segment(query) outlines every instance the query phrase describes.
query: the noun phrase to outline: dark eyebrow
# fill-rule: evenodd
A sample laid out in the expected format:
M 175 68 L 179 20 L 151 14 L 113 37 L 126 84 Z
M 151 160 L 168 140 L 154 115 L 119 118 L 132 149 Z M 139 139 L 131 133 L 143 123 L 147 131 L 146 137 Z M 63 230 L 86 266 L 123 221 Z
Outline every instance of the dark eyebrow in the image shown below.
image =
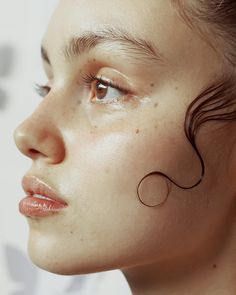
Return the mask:
M 50 65 L 51 65 L 48 55 L 46 50 L 42 45 L 41 47 L 41 56 L 44 61 Z
M 90 51 L 100 45 L 110 45 L 115 44 L 120 45 L 120 49 L 124 55 L 136 60 L 137 61 L 152 62 L 160 62 L 164 59 L 159 51 L 151 42 L 139 37 L 135 37 L 128 32 L 122 29 L 110 27 L 101 30 L 93 31 L 86 31 L 80 36 L 76 36 L 69 40 L 68 44 L 63 48 L 63 53 L 67 60 L 81 55 Z M 111 52 L 113 49 L 111 46 Z

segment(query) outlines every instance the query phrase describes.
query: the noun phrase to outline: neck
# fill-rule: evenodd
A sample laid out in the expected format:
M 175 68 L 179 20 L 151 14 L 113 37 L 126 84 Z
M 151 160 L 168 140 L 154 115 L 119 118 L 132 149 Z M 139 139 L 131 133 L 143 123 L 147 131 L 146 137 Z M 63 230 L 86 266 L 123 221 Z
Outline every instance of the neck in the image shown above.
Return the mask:
M 188 294 L 196 295 L 200 294 L 205 295 L 213 295 L 217 294 L 232 295 L 236 294 L 236 283 L 235 279 L 236 275 L 235 263 L 236 259 L 235 247 L 236 243 L 236 239 L 234 234 L 232 239 L 222 239 L 226 237 L 221 236 L 220 238 L 224 241 L 221 246 L 217 245 L 214 249 L 205 249 L 204 254 L 198 255 L 191 255 L 188 257 L 173 261 L 170 263 L 166 262 L 124 269 L 122 270 L 131 288 L 133 295 L 154 295 L 158 294 L 165 295 L 190 295 Z

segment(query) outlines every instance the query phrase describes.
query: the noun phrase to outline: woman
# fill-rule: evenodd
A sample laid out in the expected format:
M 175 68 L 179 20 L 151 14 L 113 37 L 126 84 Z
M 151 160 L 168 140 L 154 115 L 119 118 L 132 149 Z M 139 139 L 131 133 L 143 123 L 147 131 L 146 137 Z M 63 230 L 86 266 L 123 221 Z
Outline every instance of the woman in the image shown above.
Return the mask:
M 203 1 L 137 0 L 91 1 L 80 0 L 76 1 L 61 1 L 50 23 L 42 44 L 42 56 L 49 83 L 39 87 L 39 92 L 44 98 L 34 113 L 16 130 L 15 141 L 21 152 L 33 160 L 32 166 L 22 181 L 27 197 L 20 202 L 20 211 L 27 217 L 30 226 L 29 253 L 32 260 L 40 267 L 59 274 L 82 274 L 120 268 L 126 277 L 134 294 L 235 294 L 236 225 L 235 216 L 236 178 L 235 114 L 236 6 L 235 1 Z

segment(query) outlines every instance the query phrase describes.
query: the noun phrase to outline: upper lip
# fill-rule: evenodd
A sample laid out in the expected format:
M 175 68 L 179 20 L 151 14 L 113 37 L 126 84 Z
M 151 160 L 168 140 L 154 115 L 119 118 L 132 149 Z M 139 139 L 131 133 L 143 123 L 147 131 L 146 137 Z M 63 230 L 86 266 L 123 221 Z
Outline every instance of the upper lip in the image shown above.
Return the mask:
M 25 176 L 22 181 L 22 187 L 25 192 L 28 196 L 33 196 L 31 195 L 38 194 L 44 196 L 62 204 L 67 205 L 67 203 L 53 190 L 50 186 L 40 179 L 34 176 Z

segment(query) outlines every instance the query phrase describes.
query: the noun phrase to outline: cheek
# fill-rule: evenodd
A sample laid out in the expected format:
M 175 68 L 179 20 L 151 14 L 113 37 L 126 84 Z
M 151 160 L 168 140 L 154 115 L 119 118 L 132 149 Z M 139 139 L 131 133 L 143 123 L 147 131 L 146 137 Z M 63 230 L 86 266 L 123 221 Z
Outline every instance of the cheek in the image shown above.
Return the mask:
M 133 220 L 139 221 L 139 217 L 144 213 L 142 221 L 145 225 L 145 219 L 149 220 L 149 216 L 150 210 L 140 203 L 137 193 L 138 186 L 142 178 L 149 173 L 153 171 L 160 171 L 181 182 L 192 182 L 191 178 L 198 178 L 198 170 L 195 175 L 193 167 L 188 167 L 189 161 L 196 160 L 192 154 L 192 150 L 187 148 L 185 142 L 178 131 L 171 126 L 174 136 L 166 137 L 165 132 L 161 133 L 155 127 L 146 129 L 138 125 L 122 132 L 102 132 L 97 129 L 91 133 L 88 131 L 79 137 L 84 140 L 76 139 L 72 145 L 71 143 L 65 168 L 67 172 L 67 178 L 71 180 L 67 187 L 63 186 L 64 194 L 71 196 L 71 200 L 75 209 L 74 217 L 78 216 L 77 211 L 88 224 L 95 223 L 90 228 L 96 227 L 98 233 L 102 227 L 106 227 L 104 219 L 108 218 L 108 224 L 111 222 L 108 217 L 112 214 L 114 223 L 119 225 L 120 228 L 134 225 Z M 154 186 L 154 192 L 161 194 L 163 190 L 163 185 L 160 185 L 160 190 Z M 185 172 L 179 172 L 179 168 L 184 163 Z M 159 176 L 157 179 L 157 186 L 161 183 Z M 91 216 L 97 217 L 91 220 Z M 154 223 L 154 229 L 158 225 Z M 161 224 L 159 219 L 158 227 Z M 188 169 L 192 169 L 190 174 Z M 87 226 L 86 231 L 90 231 Z M 171 132 L 166 131 L 167 134 Z
M 79 180 L 80 186 L 80 191 L 84 187 L 92 189 L 91 186 L 96 187 L 96 191 L 105 196 L 113 194 L 129 195 L 134 196 L 137 192 L 137 188 L 140 181 L 144 176 L 154 171 L 163 173 L 181 185 L 185 186 L 189 186 L 198 180 L 201 173 L 201 167 L 196 154 L 187 140 L 182 129 L 178 124 L 167 122 L 163 120 L 161 124 L 154 119 L 142 124 L 136 120 L 130 120 L 130 122 L 119 123 L 118 125 L 96 126 L 84 129 L 79 135 L 75 135 L 68 143 L 68 157 L 65 164 L 70 175 L 70 179 Z

